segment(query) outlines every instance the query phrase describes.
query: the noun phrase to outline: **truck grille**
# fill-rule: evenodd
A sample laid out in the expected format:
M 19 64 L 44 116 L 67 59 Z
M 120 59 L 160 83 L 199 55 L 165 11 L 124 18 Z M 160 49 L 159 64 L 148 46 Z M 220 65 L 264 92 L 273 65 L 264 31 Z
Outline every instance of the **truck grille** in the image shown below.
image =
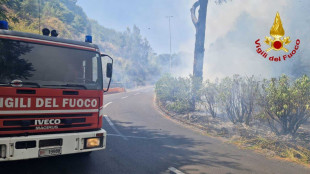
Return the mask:
M 15 120 L 11 121 L 4 121 L 3 124 L 5 126 L 24 126 L 22 127 L 30 126 L 34 126 L 35 124 L 35 120 Z M 69 125 L 75 123 L 84 123 L 86 120 L 86 118 L 75 118 L 71 119 L 69 118 L 67 119 L 60 119 L 61 121 L 61 123 L 63 123 L 67 125 Z
M 63 144 L 63 140 L 61 139 L 48 139 L 46 140 L 40 140 L 39 142 L 39 146 L 40 148 L 44 147 L 57 146 L 62 146 Z
M 0 131 L 10 131 L 25 130 L 36 130 L 36 127 L 17 127 L 15 128 L 0 128 Z M 71 128 L 86 127 L 91 126 L 91 124 L 79 124 L 77 125 L 60 125 L 59 124 L 58 129 L 63 128 Z
M 33 133 L 46 132 L 46 133 L 50 132 L 54 132 L 73 131 L 83 129 L 90 129 L 93 127 L 97 126 L 98 120 L 98 115 L 94 113 L 95 114 L 89 113 L 83 114 L 49 114 L 43 115 L 45 114 L 39 115 L 0 115 L 0 136 L 3 135 L 14 134 L 29 133 L 29 134 Z M 54 120 L 50 122 L 50 120 Z M 54 121 L 57 120 L 57 122 Z

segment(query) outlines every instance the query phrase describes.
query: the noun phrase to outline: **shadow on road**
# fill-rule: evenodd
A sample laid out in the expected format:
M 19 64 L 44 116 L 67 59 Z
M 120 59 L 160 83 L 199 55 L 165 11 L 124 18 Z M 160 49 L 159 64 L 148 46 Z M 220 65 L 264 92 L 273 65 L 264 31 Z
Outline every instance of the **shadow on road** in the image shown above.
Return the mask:
M 122 162 L 127 161 L 123 165 L 130 167 L 129 173 L 162 173 L 172 166 L 179 169 L 183 166 L 194 166 L 189 168 L 184 173 L 192 173 L 196 171 L 195 173 L 202 173 L 199 166 L 203 166 L 204 169 L 210 167 L 228 168 L 248 173 L 252 170 L 242 168 L 240 163 L 234 161 L 239 161 L 240 155 L 234 155 L 227 153 L 221 153 L 208 151 L 208 146 L 217 146 L 212 143 L 221 143 L 218 141 L 213 142 L 199 141 L 192 138 L 186 138 L 185 136 L 173 135 L 170 132 L 147 129 L 143 126 L 132 126 L 132 122 L 120 122 L 114 121 L 114 123 L 123 134 L 130 135 L 128 142 L 120 137 L 116 137 L 110 136 L 108 143 L 110 152 L 115 152 L 123 157 Z M 126 172 L 127 171 L 122 171 L 119 173 Z
M 1 174 L 13 174 L 17 173 L 28 174 L 81 174 L 126 173 L 132 173 L 136 174 L 141 173 L 165 173 L 169 167 L 181 168 L 183 166 L 191 166 L 185 173 L 197 172 L 202 173 L 197 166 L 212 167 L 223 167 L 237 170 L 250 172 L 250 170 L 241 168 L 239 163 L 234 161 L 238 161 L 239 156 L 234 156 L 229 154 L 209 152 L 205 147 L 213 144 L 211 143 L 201 142 L 181 136 L 174 136 L 165 131 L 148 130 L 143 127 L 135 126 L 130 126 L 132 123 L 113 122 L 123 134 L 130 133 L 130 137 L 126 140 L 119 136 L 108 136 L 107 145 L 107 149 L 103 151 L 93 152 L 90 156 L 74 155 L 19 161 L 7 162 L 0 163 L 0 168 Z M 109 133 L 113 133 L 113 130 L 108 130 Z M 197 150 L 201 147 L 201 151 Z M 125 124 L 127 126 L 121 126 Z

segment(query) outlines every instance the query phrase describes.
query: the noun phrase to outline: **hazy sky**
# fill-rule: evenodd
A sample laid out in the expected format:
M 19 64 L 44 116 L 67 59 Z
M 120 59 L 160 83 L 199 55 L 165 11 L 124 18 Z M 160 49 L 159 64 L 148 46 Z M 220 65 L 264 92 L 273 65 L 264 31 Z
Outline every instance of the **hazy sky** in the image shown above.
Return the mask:
M 205 54 L 204 77 L 209 78 L 221 77 L 233 74 L 253 75 L 260 75 L 264 77 L 277 76 L 287 72 L 298 58 L 300 56 L 310 64 L 310 53 L 308 49 L 310 45 L 310 0 L 233 0 L 221 5 L 216 5 L 213 0 L 209 0 L 207 20 Z M 184 67 L 178 69 L 176 73 L 184 75 L 192 72 L 193 55 L 195 36 L 195 29 L 191 21 L 189 9 L 196 0 L 87 0 L 79 0 L 78 4 L 83 7 L 88 16 L 106 27 L 115 29 L 123 32 L 127 27 L 131 27 L 135 24 L 141 29 L 142 35 L 148 39 L 155 52 L 160 53 L 169 53 L 169 35 L 168 20 L 166 16 L 170 15 L 174 16 L 171 22 L 172 30 L 172 42 L 173 52 L 184 52 Z M 260 38 L 263 45 L 264 36 L 270 36 L 269 32 L 274 20 L 277 10 L 281 17 L 286 36 L 290 36 L 292 43 L 287 46 L 290 51 L 294 48 L 296 39 L 301 39 L 301 44 L 300 49 L 294 58 L 284 62 L 271 62 L 263 58 L 256 53 L 254 41 Z M 282 51 L 276 52 L 271 53 L 277 55 L 283 55 L 287 53 Z M 268 45 L 264 45 L 262 49 L 267 49 Z
M 195 35 L 194 28 L 191 22 L 190 13 L 190 8 L 191 8 L 189 0 L 116 0 L 79 0 L 78 5 L 82 6 L 89 17 L 96 20 L 101 24 L 106 27 L 115 29 L 119 31 L 124 31 L 127 27 L 131 27 L 136 24 L 141 30 L 142 35 L 148 39 L 155 52 L 160 53 L 169 53 L 169 23 L 166 16 L 174 16 L 171 20 L 172 42 L 173 52 L 177 52 L 181 44 L 187 41 Z

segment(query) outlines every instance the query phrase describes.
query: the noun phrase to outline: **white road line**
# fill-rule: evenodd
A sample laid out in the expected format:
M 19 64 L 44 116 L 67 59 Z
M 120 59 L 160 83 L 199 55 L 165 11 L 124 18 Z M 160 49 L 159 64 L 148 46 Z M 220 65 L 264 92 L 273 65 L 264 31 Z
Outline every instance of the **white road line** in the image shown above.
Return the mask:
M 135 93 L 137 94 L 133 94 L 135 95 L 139 95 L 141 93 Z
M 108 117 L 107 115 L 104 115 L 105 119 L 106 119 L 110 126 L 114 126 L 114 125 Z
M 180 171 L 173 167 L 169 167 L 168 170 L 169 170 L 175 174 L 184 174 L 184 173 Z
M 128 96 L 127 96 L 123 97 L 121 98 L 124 99 L 128 98 Z
M 125 136 L 123 137 L 130 138 L 143 139 L 164 139 L 168 137 L 158 137 L 150 138 L 146 137 L 132 136 Z M 119 136 L 121 135 L 113 134 L 106 134 L 109 136 Z
M 109 124 L 117 134 L 125 140 L 128 140 L 128 138 L 123 135 L 123 134 L 118 131 L 118 130 L 114 125 L 107 115 L 104 115 L 105 118 Z
M 103 106 L 105 108 L 113 102 L 109 102 Z

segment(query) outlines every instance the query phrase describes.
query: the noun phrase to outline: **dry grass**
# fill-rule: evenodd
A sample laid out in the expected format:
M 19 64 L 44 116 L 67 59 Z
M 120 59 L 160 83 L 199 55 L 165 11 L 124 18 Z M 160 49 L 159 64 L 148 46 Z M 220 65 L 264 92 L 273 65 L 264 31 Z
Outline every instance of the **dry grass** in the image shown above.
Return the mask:
M 169 117 L 169 119 L 175 120 L 183 124 L 199 129 L 204 132 L 204 135 L 215 137 L 221 137 L 226 139 L 226 142 L 236 145 L 241 148 L 246 149 L 252 150 L 270 157 L 297 163 L 301 164 L 305 166 L 310 167 L 310 150 L 307 148 L 297 144 L 290 141 L 279 138 L 275 135 L 270 135 L 265 127 L 261 127 L 261 125 L 249 128 L 243 128 L 239 126 L 233 125 L 229 122 L 222 120 L 209 118 L 208 120 L 200 119 L 207 116 L 191 115 L 192 116 L 182 115 L 170 112 L 155 99 L 154 98 L 154 103 L 158 107 L 160 111 L 164 112 L 165 117 Z M 259 133 L 253 134 L 255 130 Z M 262 133 L 265 137 L 260 136 Z
M 238 138 L 230 141 L 231 143 L 236 145 L 244 149 L 249 149 L 264 153 L 270 156 L 283 159 L 305 165 L 305 166 L 310 167 L 310 151 L 306 148 L 293 144 L 294 143 L 283 142 L 275 140 L 266 139 L 261 137 L 250 138 L 246 138 L 242 137 L 243 138 Z

